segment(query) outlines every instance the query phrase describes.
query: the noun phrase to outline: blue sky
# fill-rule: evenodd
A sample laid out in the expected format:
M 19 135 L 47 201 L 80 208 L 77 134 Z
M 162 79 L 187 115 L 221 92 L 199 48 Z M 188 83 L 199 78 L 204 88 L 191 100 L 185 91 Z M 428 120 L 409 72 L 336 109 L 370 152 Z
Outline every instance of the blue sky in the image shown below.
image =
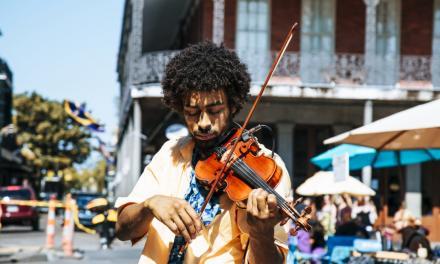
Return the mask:
M 123 12 L 123 0 L 1 0 L 0 5 L 0 29 L 4 35 L 0 37 L 0 56 L 7 61 L 14 75 L 14 93 L 35 91 L 50 99 L 60 100 L 68 99 L 82 103 L 86 103 L 88 109 L 92 111 L 92 115 L 106 125 L 106 133 L 99 133 L 105 141 L 109 141 L 117 123 L 117 108 L 116 99 L 119 94 L 119 88 L 117 80 L 116 66 Z

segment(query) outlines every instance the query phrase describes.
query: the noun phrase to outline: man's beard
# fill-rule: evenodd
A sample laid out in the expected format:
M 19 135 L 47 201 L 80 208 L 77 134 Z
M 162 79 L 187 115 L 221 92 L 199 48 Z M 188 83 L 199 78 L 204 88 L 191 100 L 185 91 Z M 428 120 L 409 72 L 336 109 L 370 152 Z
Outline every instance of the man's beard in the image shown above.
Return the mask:
M 215 138 L 208 140 L 200 140 L 195 137 L 193 137 L 195 142 L 195 146 L 198 150 L 200 152 L 205 155 L 210 155 L 215 148 L 215 147 L 220 146 L 225 143 L 228 138 L 233 134 L 233 124 L 231 121 L 230 124 L 227 129 L 224 130 L 219 136 L 218 134 Z
M 194 137 L 195 145 L 201 152 L 206 153 L 211 152 L 214 147 L 218 146 L 221 142 L 221 136 L 216 136 L 215 138 L 208 140 L 200 140 Z

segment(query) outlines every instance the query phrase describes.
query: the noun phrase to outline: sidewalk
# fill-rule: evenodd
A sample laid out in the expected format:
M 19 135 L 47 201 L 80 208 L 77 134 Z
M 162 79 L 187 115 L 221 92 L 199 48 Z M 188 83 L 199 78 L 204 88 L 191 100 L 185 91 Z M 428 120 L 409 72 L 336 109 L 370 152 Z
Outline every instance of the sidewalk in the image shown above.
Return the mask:
M 6 247 L 0 247 L 0 263 L 24 262 L 35 262 L 39 261 L 39 262 L 43 261 L 43 262 L 48 260 L 45 252 L 44 251 L 43 247 L 35 246 L 10 246 Z

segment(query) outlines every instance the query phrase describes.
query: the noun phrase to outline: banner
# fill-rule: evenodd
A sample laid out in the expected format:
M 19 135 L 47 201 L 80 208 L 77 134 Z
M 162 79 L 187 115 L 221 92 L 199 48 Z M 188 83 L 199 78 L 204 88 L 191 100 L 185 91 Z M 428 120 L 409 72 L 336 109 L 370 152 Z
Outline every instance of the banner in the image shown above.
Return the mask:
M 83 126 L 87 127 L 92 130 L 98 132 L 103 132 L 104 130 L 103 125 L 97 123 L 87 111 L 86 113 L 84 106 L 65 100 L 64 103 L 64 108 L 68 115 L 74 119 L 77 122 Z

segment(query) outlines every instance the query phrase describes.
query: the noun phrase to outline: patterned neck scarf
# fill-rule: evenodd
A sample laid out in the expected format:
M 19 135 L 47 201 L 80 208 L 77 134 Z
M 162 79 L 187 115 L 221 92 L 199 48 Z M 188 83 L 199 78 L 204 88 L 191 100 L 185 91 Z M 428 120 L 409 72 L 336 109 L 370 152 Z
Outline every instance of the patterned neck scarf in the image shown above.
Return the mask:
M 200 212 L 206 196 L 208 195 L 209 191 L 199 184 L 195 176 L 194 170 L 191 170 L 190 180 L 190 184 L 184 198 L 194 209 L 198 213 Z M 219 198 L 219 194 L 214 194 L 210 201 L 208 203 L 201 217 L 202 222 L 205 226 L 209 225 L 213 220 L 220 212 Z M 185 252 L 179 254 L 180 249 L 185 245 L 185 239 L 181 236 L 176 236 L 171 250 L 168 263 L 173 264 L 179 264 L 183 263 Z M 193 159 L 192 163 L 194 168 L 197 161 L 198 154 L 195 151 L 193 154 Z

